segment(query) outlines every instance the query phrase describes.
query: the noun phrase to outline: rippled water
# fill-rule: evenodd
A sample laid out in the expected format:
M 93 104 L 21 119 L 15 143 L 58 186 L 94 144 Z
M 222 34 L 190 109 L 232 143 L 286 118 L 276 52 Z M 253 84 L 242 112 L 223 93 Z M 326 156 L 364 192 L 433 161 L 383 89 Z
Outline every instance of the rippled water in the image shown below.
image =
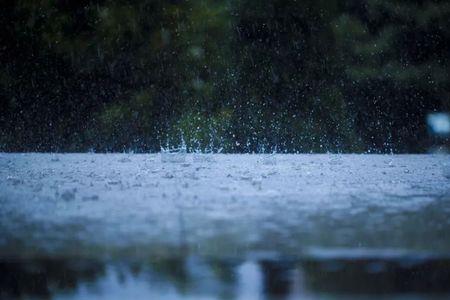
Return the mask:
M 450 298 L 450 183 L 447 175 L 449 155 L 194 155 L 169 153 L 164 155 L 92 154 L 0 154 L 0 299 L 291 299 L 408 298 Z
M 83 259 L 77 258 L 5 259 L 0 261 L 0 295 L 2 299 L 99 299 L 188 299 L 293 299 L 308 298 L 312 299 L 335 298 L 377 298 L 428 297 L 441 298 L 450 297 L 450 256 L 439 256 L 423 253 L 408 253 L 389 250 L 339 249 L 313 249 L 307 256 L 297 259 L 257 257 L 258 255 L 244 260 L 234 259 L 217 259 L 193 256 L 161 257 L 150 257 L 138 260 L 128 259 Z

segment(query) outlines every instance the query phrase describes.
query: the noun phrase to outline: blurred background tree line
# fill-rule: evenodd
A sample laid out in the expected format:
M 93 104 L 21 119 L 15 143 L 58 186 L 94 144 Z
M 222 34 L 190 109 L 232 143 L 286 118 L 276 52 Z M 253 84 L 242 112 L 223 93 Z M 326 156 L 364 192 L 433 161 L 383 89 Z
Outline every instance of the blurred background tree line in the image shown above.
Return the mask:
M 430 144 L 425 121 L 428 112 L 450 110 L 450 1 L 364 0 L 130 0 L 2 0 L 0 8 L 0 151 L 159 151 L 161 147 L 177 147 L 184 141 L 189 150 L 236 152 L 365 152 L 424 152 Z

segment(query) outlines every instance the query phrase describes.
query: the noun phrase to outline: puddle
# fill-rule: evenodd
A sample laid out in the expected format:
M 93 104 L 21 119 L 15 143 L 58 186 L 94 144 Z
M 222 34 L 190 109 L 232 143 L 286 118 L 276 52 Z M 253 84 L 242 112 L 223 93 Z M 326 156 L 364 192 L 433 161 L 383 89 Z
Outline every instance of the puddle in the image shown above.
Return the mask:
M 55 258 L 0 259 L 0 299 L 6 299 L 145 299 L 294 299 L 305 298 L 309 299 L 362 298 L 417 298 L 433 296 L 437 299 L 450 297 L 450 256 L 415 253 L 404 253 L 396 251 L 340 249 L 330 250 L 315 249 L 296 259 L 278 258 L 250 257 L 246 259 L 215 259 L 190 255 L 165 257 L 152 257 L 136 259 L 127 258 L 113 259 Z
M 150 155 L 134 155 L 60 154 L 57 160 L 46 154 L 3 154 L 11 163 L 0 171 L 0 231 L 0 299 L 274 299 L 278 299 L 423 298 L 450 299 L 450 238 L 448 178 L 441 171 L 449 156 L 413 155 L 384 156 L 380 155 L 254 155 L 190 155 L 181 149 Z

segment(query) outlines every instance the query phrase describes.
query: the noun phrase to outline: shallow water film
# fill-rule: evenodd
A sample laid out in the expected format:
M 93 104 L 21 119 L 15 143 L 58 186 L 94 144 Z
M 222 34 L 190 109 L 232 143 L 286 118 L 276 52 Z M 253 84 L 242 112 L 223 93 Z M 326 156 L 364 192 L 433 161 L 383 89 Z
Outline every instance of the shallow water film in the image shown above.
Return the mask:
M 284 155 L 278 154 L 240 155 L 160 153 L 154 154 L 0 154 L 0 295 L 2 299 L 276 299 L 350 299 L 354 298 L 445 299 L 450 296 L 450 184 L 447 155 Z

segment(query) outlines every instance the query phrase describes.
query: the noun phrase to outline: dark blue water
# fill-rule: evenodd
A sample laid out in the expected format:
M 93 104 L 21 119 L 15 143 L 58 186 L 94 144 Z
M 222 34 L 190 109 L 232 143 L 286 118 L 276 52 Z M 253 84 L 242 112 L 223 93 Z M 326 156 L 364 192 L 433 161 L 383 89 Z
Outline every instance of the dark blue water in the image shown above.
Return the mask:
M 0 262 L 0 299 L 277 299 L 370 298 L 429 298 L 444 299 L 450 296 L 450 256 L 419 253 L 401 253 L 393 251 L 367 251 L 344 249 L 340 250 L 325 251 L 317 250 L 298 258 L 265 257 L 261 255 L 242 260 L 230 258 L 215 259 L 190 255 L 164 257 L 99 259 L 70 257 L 36 258 L 3 258 Z

